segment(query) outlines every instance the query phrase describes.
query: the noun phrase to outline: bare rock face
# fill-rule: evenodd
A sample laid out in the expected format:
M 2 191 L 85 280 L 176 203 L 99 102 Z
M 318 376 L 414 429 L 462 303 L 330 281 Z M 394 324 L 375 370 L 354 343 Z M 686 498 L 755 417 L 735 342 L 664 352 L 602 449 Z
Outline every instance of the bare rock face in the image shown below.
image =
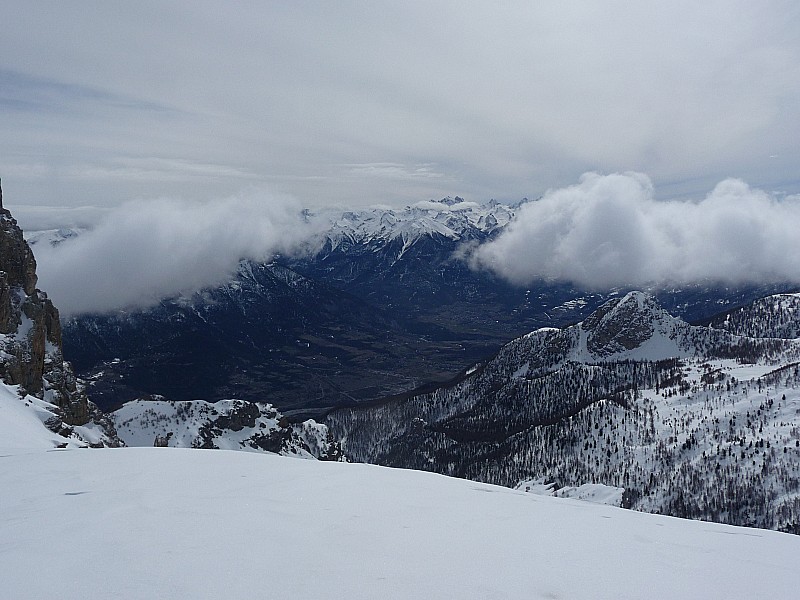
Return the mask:
M 5 286 L 20 287 L 27 296 L 35 293 L 37 280 L 36 271 L 36 261 L 30 248 L 22 236 L 22 232 L 8 210 L 2 207 L 2 191 L 0 187 L 0 219 L 3 234 L 0 238 L 0 268 L 6 273 Z
M 8 283 L 8 276 L 4 271 L 0 271 L 0 334 L 6 334 L 11 332 L 16 329 L 16 324 L 12 324 L 12 316 L 13 312 L 12 308 L 11 291 L 11 287 Z
M 61 328 L 58 311 L 45 293 L 37 289 L 36 261 L 16 221 L 8 210 L 2 207 L 2 193 L 0 189 L 0 379 L 11 385 L 19 385 L 24 392 L 43 399 L 58 407 L 58 418 L 48 422 L 48 427 L 59 433 L 69 433 L 71 426 L 81 426 L 93 421 L 105 428 L 111 445 L 119 445 L 113 427 L 95 405 L 89 401 L 82 385 L 76 378 L 69 364 L 63 360 Z
M 666 314 L 657 304 L 654 298 L 639 292 L 632 292 L 622 298 L 609 301 L 584 320 L 583 327 L 588 333 L 587 348 L 597 356 L 604 356 L 638 347 L 654 334 L 654 321 Z

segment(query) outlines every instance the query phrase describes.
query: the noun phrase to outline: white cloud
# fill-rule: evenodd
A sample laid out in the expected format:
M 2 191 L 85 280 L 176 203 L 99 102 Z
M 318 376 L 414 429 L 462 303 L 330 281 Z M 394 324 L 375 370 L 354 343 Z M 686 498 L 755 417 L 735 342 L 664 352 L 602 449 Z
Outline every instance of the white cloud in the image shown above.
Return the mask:
M 300 246 L 312 228 L 302 220 L 299 206 L 291 199 L 253 192 L 248 195 L 204 203 L 193 203 L 170 199 L 127 203 L 108 212 L 92 230 L 54 247 L 38 243 L 34 249 L 38 265 L 39 287 L 45 289 L 64 315 L 82 312 L 104 312 L 122 308 L 146 306 L 175 294 L 221 283 L 231 275 L 241 258 L 264 259 L 276 252 L 289 252 Z
M 351 175 L 359 177 L 372 177 L 382 179 L 392 179 L 396 180 L 411 179 L 423 179 L 440 178 L 444 175 L 435 171 L 435 165 L 429 164 L 408 165 L 395 163 L 368 163 L 364 164 L 359 164 L 343 165 Z
M 469 201 L 464 201 L 453 204 L 450 208 L 451 211 L 456 212 L 473 209 L 480 206 L 478 203 Z
M 569 281 L 588 288 L 604 288 L 620 285 L 664 284 L 710 280 L 734 283 L 773 281 L 800 281 L 800 197 L 782 197 L 752 188 L 739 179 L 725 179 L 700 201 L 656 201 L 652 183 L 647 176 L 637 173 L 602 175 L 587 172 L 577 185 L 549 191 L 539 200 L 522 206 L 515 221 L 498 238 L 475 249 L 470 260 L 475 268 L 487 268 L 518 284 L 526 284 L 538 278 Z
M 413 208 L 417 208 L 423 210 L 430 210 L 438 212 L 449 212 L 450 207 L 445 204 L 431 200 L 424 200 L 415 203 L 411 205 Z

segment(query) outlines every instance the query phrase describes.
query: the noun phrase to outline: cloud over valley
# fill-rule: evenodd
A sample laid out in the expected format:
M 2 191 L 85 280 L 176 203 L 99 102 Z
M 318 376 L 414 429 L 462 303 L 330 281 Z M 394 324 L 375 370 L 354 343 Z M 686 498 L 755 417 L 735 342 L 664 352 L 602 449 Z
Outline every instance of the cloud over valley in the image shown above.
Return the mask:
M 473 267 L 488 269 L 517 284 L 526 285 L 538 279 L 563 280 L 591 289 L 601 289 L 616 286 L 668 285 L 708 280 L 729 283 L 800 281 L 800 197 L 775 195 L 751 187 L 739 179 L 725 179 L 702 200 L 656 200 L 653 183 L 646 175 L 635 173 L 603 175 L 587 172 L 576 185 L 548 191 L 540 200 L 523 204 L 516 219 L 498 238 L 475 249 L 470 258 Z
M 38 242 L 34 248 L 38 264 L 39 287 L 46 290 L 63 313 L 98 312 L 151 305 L 163 298 L 222 283 L 229 278 L 242 258 L 266 259 L 276 252 L 292 251 L 311 233 L 311 226 L 302 219 L 301 208 L 289 198 L 253 192 L 249 194 L 203 203 L 167 199 L 127 203 L 107 212 L 94 228 L 55 246 Z
M 541 199 L 518 206 L 515 218 L 499 235 L 481 245 L 465 245 L 456 252 L 456 258 L 467 261 L 473 269 L 490 271 L 522 287 L 542 280 L 566 282 L 588 289 L 664 286 L 708 281 L 729 284 L 800 282 L 800 198 L 759 190 L 738 179 L 725 179 L 701 200 L 659 200 L 650 177 L 640 173 L 602 174 L 586 173 L 573 185 L 548 191 Z M 48 292 L 64 313 L 99 312 L 153 305 L 161 299 L 228 282 L 241 259 L 270 260 L 276 253 L 297 254 L 320 248 L 322 232 L 335 225 L 339 211 L 324 211 L 309 218 L 296 200 L 260 191 L 210 202 L 199 203 L 166 199 L 129 203 L 101 212 L 99 222 L 90 229 L 53 247 L 41 240 L 33 247 L 39 264 L 40 287 Z M 459 200 L 451 205 L 425 200 L 409 207 L 431 213 L 481 210 L 476 203 Z M 50 223 L 34 212 L 32 222 Z

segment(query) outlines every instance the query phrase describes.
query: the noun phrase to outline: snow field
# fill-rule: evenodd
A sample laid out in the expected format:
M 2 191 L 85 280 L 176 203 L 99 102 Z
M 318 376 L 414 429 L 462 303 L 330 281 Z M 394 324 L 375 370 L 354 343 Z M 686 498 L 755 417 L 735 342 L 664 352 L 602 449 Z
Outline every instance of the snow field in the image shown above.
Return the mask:
M 0 475 L 3 520 L 0 553 L 0 579 L 7 597 L 21 600 L 46 597 L 185 598 L 257 597 L 282 598 L 741 598 L 792 597 L 800 584 L 800 536 L 650 515 L 572 500 L 537 496 L 499 487 L 425 473 L 365 465 L 303 461 L 252 453 L 164 448 L 2 451 Z

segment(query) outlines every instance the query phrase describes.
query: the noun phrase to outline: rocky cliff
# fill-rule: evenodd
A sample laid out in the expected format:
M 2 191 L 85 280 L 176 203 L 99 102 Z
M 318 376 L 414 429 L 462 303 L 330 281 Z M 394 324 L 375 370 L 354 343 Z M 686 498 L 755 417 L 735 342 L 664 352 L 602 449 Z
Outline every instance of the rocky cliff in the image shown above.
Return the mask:
M 66 437 L 72 437 L 75 427 L 91 426 L 102 433 L 91 441 L 94 445 L 119 445 L 111 422 L 91 403 L 68 363 L 63 360 L 61 330 L 58 311 L 43 291 L 37 289 L 36 261 L 16 221 L 2 203 L 2 192 L 0 188 L 0 377 L 7 385 L 18 385 L 21 396 L 30 395 L 51 404 L 53 416 L 45 422 L 49 429 Z

